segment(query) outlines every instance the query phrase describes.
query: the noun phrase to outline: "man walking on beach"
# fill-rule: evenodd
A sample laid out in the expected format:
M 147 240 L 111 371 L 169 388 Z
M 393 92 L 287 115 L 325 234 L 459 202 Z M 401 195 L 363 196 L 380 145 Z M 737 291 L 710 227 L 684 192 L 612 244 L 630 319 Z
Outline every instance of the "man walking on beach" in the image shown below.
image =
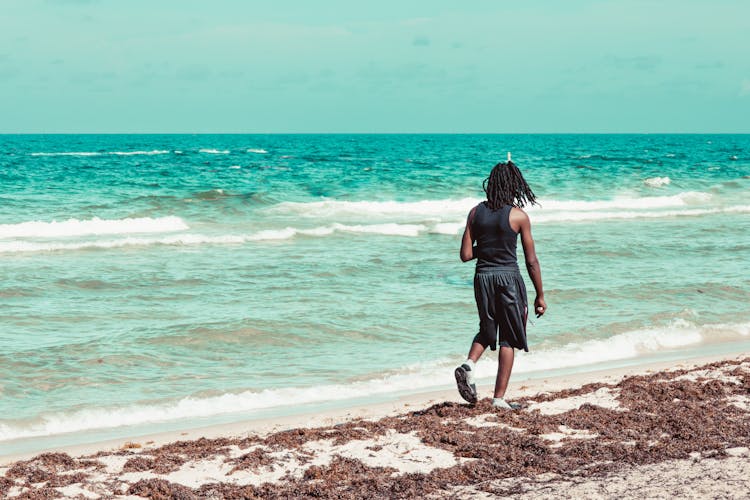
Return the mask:
M 454 371 L 459 393 L 469 403 L 477 403 L 477 394 L 475 380 L 476 363 L 487 347 L 495 351 L 499 336 L 500 351 L 493 403 L 494 407 L 511 409 L 519 406 L 504 399 L 514 360 L 514 349 L 528 350 L 526 335 L 527 305 L 526 288 L 518 266 L 516 251 L 518 235 L 521 236 L 527 270 L 536 291 L 534 306 L 537 317 L 542 316 L 546 311 L 540 266 L 536 256 L 529 217 L 521 208 L 527 203 L 535 204 L 536 197 L 515 164 L 510 161 L 497 164 L 483 184 L 488 199 L 472 209 L 468 217 L 461 244 L 460 259 L 465 262 L 477 258 L 474 282 L 474 289 L 480 322 L 479 332 L 474 338 L 466 361 Z

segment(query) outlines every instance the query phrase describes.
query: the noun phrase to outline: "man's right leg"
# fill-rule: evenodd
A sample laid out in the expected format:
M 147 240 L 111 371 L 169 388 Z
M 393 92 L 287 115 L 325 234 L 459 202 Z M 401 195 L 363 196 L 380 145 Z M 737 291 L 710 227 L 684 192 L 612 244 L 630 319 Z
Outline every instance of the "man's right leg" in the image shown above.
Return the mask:
M 468 359 L 475 363 L 477 362 L 483 353 L 486 348 L 487 347 L 478 342 L 474 341 L 472 344 L 468 355 Z
M 463 399 L 472 404 L 478 400 L 477 395 L 475 379 L 476 363 L 486 348 L 487 347 L 478 342 L 473 342 L 470 349 L 467 360 L 460 366 L 455 369 L 455 376 L 458 390 Z

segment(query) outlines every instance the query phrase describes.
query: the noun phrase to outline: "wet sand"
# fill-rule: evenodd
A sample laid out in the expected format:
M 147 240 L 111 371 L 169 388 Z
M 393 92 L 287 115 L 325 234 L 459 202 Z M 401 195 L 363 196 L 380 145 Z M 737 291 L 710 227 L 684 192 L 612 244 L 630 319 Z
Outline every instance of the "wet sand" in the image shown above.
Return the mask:
M 504 496 L 545 498 L 616 497 L 745 497 L 750 488 L 750 353 L 737 355 L 577 374 L 516 383 L 511 398 L 524 406 L 518 411 L 494 410 L 486 397 L 474 406 L 463 403 L 454 391 L 425 394 L 367 407 L 191 430 L 54 450 L 33 457 L 17 456 L 0 460 L 0 496 L 106 498 L 115 495 L 136 498 L 254 498 L 309 497 L 336 498 L 407 498 L 418 497 L 495 498 Z M 491 387 L 480 387 L 481 395 L 490 395 Z

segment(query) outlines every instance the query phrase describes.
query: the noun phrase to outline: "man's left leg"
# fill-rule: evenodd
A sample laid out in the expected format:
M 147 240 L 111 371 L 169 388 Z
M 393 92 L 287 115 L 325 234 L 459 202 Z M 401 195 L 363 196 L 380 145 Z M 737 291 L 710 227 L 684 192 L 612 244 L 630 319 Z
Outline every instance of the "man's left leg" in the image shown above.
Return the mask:
M 494 407 L 506 409 L 518 409 L 520 405 L 506 402 L 504 398 L 511 374 L 514 360 L 514 349 L 506 345 L 501 345 L 499 355 L 498 366 L 493 403 Z
M 494 396 L 496 398 L 504 398 L 514 362 L 514 348 L 507 346 L 500 346 L 498 365 Z

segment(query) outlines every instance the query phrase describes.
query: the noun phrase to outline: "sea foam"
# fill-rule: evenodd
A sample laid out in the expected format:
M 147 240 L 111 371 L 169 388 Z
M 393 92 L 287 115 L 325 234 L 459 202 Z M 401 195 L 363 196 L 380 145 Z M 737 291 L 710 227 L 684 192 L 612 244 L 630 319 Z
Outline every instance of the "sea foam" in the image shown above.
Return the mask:
M 481 200 L 472 198 L 464 198 L 460 199 L 446 199 L 413 201 L 409 202 L 389 201 L 360 201 L 326 200 L 311 202 L 283 202 L 267 209 L 275 213 L 293 213 L 308 217 L 326 217 L 349 216 L 394 216 L 408 215 L 415 216 L 437 216 L 449 214 L 466 214 Z
M 31 153 L 31 156 L 91 156 L 112 155 L 123 156 L 146 155 L 157 155 L 168 154 L 172 151 L 166 150 L 152 150 L 148 151 L 120 151 L 98 152 L 35 152 Z
M 186 233 L 160 237 L 128 237 L 113 239 L 69 242 L 65 241 L 42 242 L 30 241 L 0 241 L 0 253 L 43 252 L 84 250 L 89 249 L 108 249 L 131 246 L 173 245 L 178 246 L 241 244 L 252 242 L 286 240 L 299 236 L 319 237 L 328 236 L 336 232 L 413 237 L 427 230 L 428 226 L 411 224 L 393 224 L 349 225 L 336 223 L 331 225 L 311 228 L 297 228 L 291 227 L 263 230 L 248 234 L 210 235 Z M 152 232 L 166 232 L 168 229 L 156 229 L 170 227 L 172 231 L 187 229 L 187 224 L 183 228 L 176 224 L 163 226 L 155 225 Z M 101 232 L 96 233 L 89 232 L 79 234 L 114 234 Z M 44 228 L 49 234 L 55 230 Z M 120 226 L 120 233 L 124 232 L 124 227 Z M 139 228 L 148 227 L 140 224 Z M 150 231 L 133 231 L 134 233 Z M 17 235 L 22 231 L 16 230 Z M 33 231 L 28 233 L 38 234 Z
M 545 213 L 534 213 L 532 217 L 532 221 L 540 223 L 569 222 L 580 222 L 601 220 L 670 218 L 677 217 L 695 217 L 709 215 L 728 213 L 750 213 L 750 205 L 737 205 L 733 206 L 717 208 L 695 209 L 650 211 L 630 211 L 626 210 L 618 211 L 586 212 L 569 212 Z
M 265 209 L 269 215 L 292 215 L 299 217 L 333 220 L 337 223 L 360 221 L 359 220 L 407 223 L 424 226 L 429 233 L 452 235 L 457 233 L 464 227 L 467 215 L 474 206 L 482 200 L 473 198 L 428 200 L 403 202 L 395 201 L 365 201 L 325 200 L 310 202 L 282 202 Z M 568 200 L 542 199 L 539 206 L 525 207 L 533 223 L 585 222 L 590 221 L 692 217 L 726 213 L 750 213 L 750 205 L 712 206 L 713 196 L 708 192 L 688 191 L 668 196 L 621 197 L 606 200 Z M 413 233 L 410 229 L 403 233 Z
M 634 209 L 645 210 L 702 205 L 711 201 L 713 196 L 709 193 L 696 191 L 686 191 L 675 195 L 635 197 L 623 196 L 607 200 L 557 200 L 553 199 L 547 200 L 543 199 L 539 200 L 540 206 L 529 207 L 529 211 L 548 211 L 552 210 L 563 211 L 585 211 Z
M 181 246 L 188 246 L 206 244 L 238 244 L 248 241 L 246 237 L 229 235 L 219 236 L 210 236 L 190 234 L 182 234 L 157 238 L 129 237 L 115 239 L 68 242 L 38 242 L 20 241 L 0 242 L 0 253 L 46 252 L 61 251 L 69 251 L 93 249 L 109 249 L 132 246 L 174 245 Z
M 347 201 L 334 199 L 310 202 L 283 202 L 267 209 L 273 213 L 291 213 L 306 217 L 324 217 L 379 216 L 440 217 L 461 215 L 465 217 L 473 207 L 483 200 L 476 198 L 463 198 L 459 199 L 444 199 L 401 202 L 397 201 Z M 701 205 L 711 201 L 713 195 L 704 192 L 688 191 L 669 196 L 619 197 L 608 200 L 567 200 L 545 199 L 539 200 L 540 206 L 527 207 L 528 213 L 558 211 L 589 211 L 635 209 L 640 210 Z
M 109 220 L 96 217 L 86 220 L 70 219 L 63 221 L 31 221 L 14 224 L 0 224 L 0 238 L 42 238 L 124 234 L 137 233 L 155 233 L 179 231 L 188 229 L 187 225 L 181 218 L 172 216 L 157 218 L 130 218 Z
M 177 401 L 151 405 L 135 405 L 122 407 L 86 409 L 62 413 L 43 415 L 32 422 L 0 424 L 0 441 L 134 425 L 151 424 L 195 418 L 203 418 L 232 413 L 251 413 L 259 410 L 288 407 L 293 400 L 295 406 L 345 400 L 401 391 L 417 392 L 434 388 L 454 386 L 452 369 L 456 363 L 456 359 L 443 359 L 428 363 L 420 363 L 403 367 L 396 373 L 386 373 L 355 382 L 308 387 L 292 387 L 238 392 L 205 397 L 186 397 Z M 542 374 L 547 371 L 636 358 L 651 354 L 697 345 L 705 341 L 718 339 L 736 340 L 750 336 L 750 323 L 698 325 L 682 319 L 676 319 L 668 325 L 629 331 L 607 338 L 580 342 L 534 351 L 518 358 L 513 373 Z M 484 359 L 477 364 L 477 376 L 488 381 L 495 377 L 496 361 Z
M 188 225 L 178 217 L 166 217 L 157 219 L 144 218 L 108 221 L 95 218 L 83 221 L 73 219 L 62 222 L 30 222 L 0 226 L 0 253 L 37 252 L 94 249 L 107 249 L 130 246 L 175 245 L 180 246 L 238 244 L 253 242 L 288 240 L 299 236 L 314 237 L 325 237 L 338 233 L 366 234 L 402 237 L 416 237 L 425 233 L 455 235 L 463 229 L 466 221 L 411 223 L 350 224 L 335 222 L 328 225 L 307 228 L 287 227 L 261 230 L 253 233 L 213 235 L 187 233 L 149 238 L 145 237 L 129 237 L 107 240 L 42 242 L 21 240 L 3 241 L 12 238 L 68 237 L 79 236 L 175 232 L 189 229 Z M 708 215 L 750 213 L 750 205 L 739 205 L 720 208 L 655 211 L 615 211 L 599 212 L 595 211 L 535 213 L 531 219 L 536 223 L 580 222 L 648 218 L 696 217 Z
M 653 187 L 659 187 L 671 184 L 671 179 L 667 176 L 664 177 L 656 177 L 648 178 L 643 181 L 646 186 Z
M 106 153 L 96 152 L 34 152 L 29 155 L 34 156 L 98 156 Z
M 149 155 L 159 155 L 168 154 L 171 152 L 168 150 L 153 150 L 149 151 L 115 151 L 108 153 L 110 154 L 122 156 Z

